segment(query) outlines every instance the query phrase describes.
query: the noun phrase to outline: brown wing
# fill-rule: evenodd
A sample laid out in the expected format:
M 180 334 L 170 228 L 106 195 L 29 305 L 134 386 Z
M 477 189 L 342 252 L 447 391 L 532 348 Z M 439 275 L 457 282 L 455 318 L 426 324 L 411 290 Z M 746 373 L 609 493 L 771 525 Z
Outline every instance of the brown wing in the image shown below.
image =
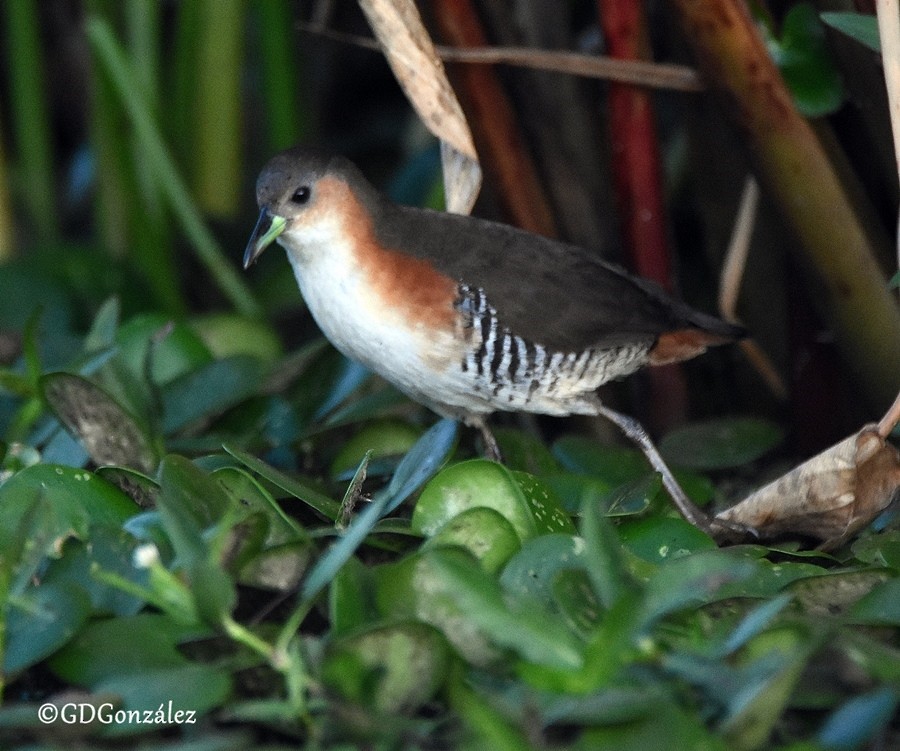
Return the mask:
M 631 276 L 618 267 L 608 264 L 575 246 L 564 244 L 499 223 L 425 210 L 399 206 L 392 221 L 381 224 L 391 228 L 380 237 L 388 247 L 402 247 L 407 251 L 432 263 L 438 270 L 460 282 L 482 287 L 500 322 L 515 334 L 554 350 L 566 352 L 645 341 L 652 345 L 663 334 L 691 329 L 709 333 L 710 343 L 740 338 L 744 330 L 695 310 L 668 295 L 654 283 Z M 421 231 L 426 221 L 430 231 Z

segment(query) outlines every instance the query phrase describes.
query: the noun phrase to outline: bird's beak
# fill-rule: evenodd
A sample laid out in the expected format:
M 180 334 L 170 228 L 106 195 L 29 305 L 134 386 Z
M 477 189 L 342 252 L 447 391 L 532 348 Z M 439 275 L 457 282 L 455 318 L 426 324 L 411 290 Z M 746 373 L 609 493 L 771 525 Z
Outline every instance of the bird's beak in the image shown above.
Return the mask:
M 284 230 L 286 226 L 286 218 L 270 214 L 267 210 L 263 209 L 254 228 L 245 251 L 243 262 L 244 270 L 253 264 L 262 253 Z

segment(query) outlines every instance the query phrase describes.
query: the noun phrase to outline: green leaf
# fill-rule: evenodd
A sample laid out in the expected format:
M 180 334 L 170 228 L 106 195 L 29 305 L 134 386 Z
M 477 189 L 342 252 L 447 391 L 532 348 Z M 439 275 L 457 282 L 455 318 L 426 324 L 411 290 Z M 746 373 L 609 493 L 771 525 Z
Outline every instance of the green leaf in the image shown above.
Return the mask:
M 97 614 L 131 615 L 137 612 L 145 603 L 139 598 L 102 582 L 92 575 L 96 569 L 116 574 L 139 585 L 145 585 L 147 580 L 146 571 L 135 568 L 132 562 L 134 552 L 139 543 L 135 538 L 123 530 L 103 526 L 91 529 L 88 542 L 69 541 L 64 548 L 62 557 L 57 560 L 52 560 L 42 578 L 42 586 L 52 583 L 64 587 L 81 587 L 89 595 L 93 612 Z
M 861 748 L 869 741 L 879 743 L 875 739 L 878 733 L 884 729 L 895 715 L 900 698 L 897 689 L 889 686 L 884 686 L 874 691 L 849 699 L 828 718 L 819 732 L 817 740 L 828 751 L 851 751 Z
M 193 711 L 195 720 L 222 704 L 229 698 L 232 688 L 232 678 L 225 668 L 211 665 L 189 663 L 181 666 L 154 669 L 135 674 L 120 674 L 114 675 L 94 686 L 95 693 L 119 697 L 123 710 L 151 711 L 160 728 L 169 724 L 184 724 L 175 722 L 175 711 Z M 146 732 L 146 727 L 140 724 L 128 723 L 108 725 L 104 730 L 104 734 L 115 735 L 128 735 Z
M 755 418 L 721 418 L 694 423 L 670 432 L 660 442 L 660 451 L 667 461 L 680 466 L 703 470 L 716 470 L 743 466 L 759 458 L 777 445 L 783 438 L 779 428 L 771 422 Z
M 123 324 L 116 335 L 122 361 L 131 373 L 143 382 L 145 374 L 150 376 L 153 383 L 161 385 L 199 369 L 213 360 L 212 355 L 202 341 L 188 326 L 160 313 L 146 313 L 132 318 Z
M 480 561 L 485 570 L 495 574 L 520 548 L 519 538 L 511 524 L 494 509 L 479 507 L 466 510 L 459 514 L 445 524 L 429 539 L 423 544 L 423 550 L 439 546 L 456 545 L 465 548 Z
M 873 15 L 867 15 L 849 12 L 824 12 L 819 15 L 823 22 L 847 35 L 876 52 L 880 53 L 881 48 L 877 17 Z
M 500 576 L 500 583 L 504 591 L 515 597 L 527 597 L 539 602 L 549 610 L 553 610 L 556 605 L 553 588 L 554 583 L 560 572 L 570 569 L 580 569 L 584 567 L 585 546 L 584 541 L 571 535 L 558 533 L 542 535 L 525 542 L 519 552 L 511 558 Z
M 716 549 L 717 545 L 711 537 L 681 518 L 658 516 L 649 516 L 645 518 L 624 521 L 618 528 L 620 538 L 625 546 L 637 556 L 652 563 L 659 563 L 684 556 L 697 551 Z
M 450 660 L 450 653 L 446 642 L 439 632 L 429 625 L 415 622 L 408 622 L 375 627 L 337 640 L 329 646 L 322 669 L 324 683 L 340 693 L 346 698 L 385 713 L 409 713 L 431 699 L 446 679 Z
M 387 496 L 386 514 L 395 509 L 424 484 L 446 462 L 454 447 L 458 431 L 458 422 L 448 419 L 443 419 L 434 425 L 420 437 L 400 462 L 386 489 L 380 492 Z
M 603 515 L 595 504 L 586 504 L 582 511 L 581 532 L 585 546 L 584 566 L 595 595 L 602 606 L 609 611 L 627 590 L 632 588 L 633 583 L 626 569 L 619 536 L 611 521 Z
M 825 41 L 824 30 L 814 7 L 808 3 L 798 3 L 790 8 L 784 17 L 781 40 L 770 40 L 770 52 L 780 69 L 799 111 L 809 117 L 818 117 L 830 114 L 838 109 L 843 102 L 844 92 L 841 79 Z
M 412 425 L 396 419 L 374 421 L 366 425 L 343 445 L 331 464 L 330 472 L 333 477 L 337 477 L 356 468 L 366 452 L 371 451 L 373 460 L 384 457 L 397 457 L 405 455 L 420 437 L 421 431 Z
M 211 362 L 167 383 L 162 390 L 163 430 L 166 434 L 174 433 L 203 418 L 216 416 L 256 393 L 265 375 L 266 366 L 261 360 L 245 355 L 238 355 Z
M 28 590 L 25 594 L 10 601 L 6 618 L 6 641 L 3 668 L 4 674 L 14 674 L 39 662 L 58 650 L 72 638 L 86 621 L 91 611 L 90 598 L 80 586 L 46 584 Z
M 649 466 L 645 458 L 638 450 L 625 447 L 601 445 L 592 439 L 580 436 L 563 436 L 554 443 L 552 448 L 553 454 L 565 468 L 571 471 L 600 477 L 612 487 L 616 487 L 646 474 L 649 470 Z
M 539 534 L 543 534 L 559 532 L 572 534 L 577 530 L 570 517 L 562 509 L 561 502 L 552 489 L 539 478 L 526 472 L 518 471 L 513 471 L 513 476 L 518 483 L 525 499 L 534 517 Z
M 479 626 L 495 644 L 515 650 L 524 660 L 551 667 L 578 669 L 582 664 L 582 649 L 575 637 L 535 601 L 530 598 L 517 598 L 509 604 L 504 600 L 499 584 L 472 559 L 447 554 L 451 551 L 435 550 L 430 553 L 437 570 L 443 577 L 443 594 L 454 603 L 467 618 Z
M 729 749 L 725 742 L 714 736 L 694 714 L 686 713 L 670 701 L 659 705 L 642 720 L 588 728 L 573 747 L 573 751 L 645 751 L 649 749 L 680 749 L 696 751 L 725 751 Z
M 351 557 L 333 578 L 329 591 L 329 618 L 332 637 L 338 637 L 361 628 L 375 619 L 375 612 L 371 571 L 361 563 L 357 558 Z
M 328 519 L 333 521 L 337 519 L 340 513 L 340 504 L 302 482 L 283 473 L 244 451 L 228 445 L 222 446 L 230 455 L 274 485 L 307 504 Z
M 38 554 L 58 556 L 65 538 L 72 536 L 82 540 L 89 540 L 89 528 L 100 526 L 117 528 L 139 510 L 131 500 L 115 487 L 86 470 L 47 464 L 37 464 L 26 468 L 15 474 L 0 487 L 0 544 L 6 549 L 5 537 L 19 529 L 25 516 L 30 513 L 38 499 L 43 500 L 39 511 L 44 532 L 40 537 L 45 541 Z
M 437 474 L 424 488 L 413 512 L 412 529 L 426 536 L 432 536 L 445 524 L 458 514 L 471 508 L 482 507 L 493 509 L 502 515 L 514 528 L 520 540 L 524 541 L 543 531 L 559 531 L 559 527 L 550 530 L 556 515 L 544 516 L 539 520 L 535 512 L 544 513 L 529 503 L 515 477 L 503 466 L 486 460 L 476 459 L 449 466 Z
M 749 561 L 741 559 L 727 552 L 716 550 L 709 550 L 671 560 L 657 570 L 646 584 L 642 615 L 645 623 L 650 624 L 663 616 L 677 611 L 700 606 L 721 599 L 724 585 L 748 579 L 755 572 L 755 566 Z
M 281 343 L 271 326 L 259 321 L 229 313 L 215 313 L 192 319 L 188 324 L 216 359 L 224 359 L 237 355 L 249 355 L 271 366 L 279 359 L 282 353 Z
M 900 626 L 900 579 L 894 578 L 878 584 L 851 607 L 849 617 L 852 622 L 869 625 Z
M 64 680 L 79 686 L 92 687 L 106 680 L 125 675 L 139 675 L 151 670 L 187 665 L 189 660 L 178 650 L 178 644 L 204 633 L 194 628 L 179 624 L 166 615 L 154 613 L 142 613 L 136 615 L 93 621 L 48 663 L 54 673 Z

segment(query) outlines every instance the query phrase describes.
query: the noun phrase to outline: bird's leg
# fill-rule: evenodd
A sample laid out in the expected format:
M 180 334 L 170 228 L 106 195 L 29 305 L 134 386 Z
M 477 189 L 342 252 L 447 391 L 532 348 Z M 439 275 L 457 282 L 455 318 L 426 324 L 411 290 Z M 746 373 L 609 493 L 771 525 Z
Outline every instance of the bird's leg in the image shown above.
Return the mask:
M 670 470 L 641 424 L 635 419 L 598 404 L 598 412 L 619 427 L 625 435 L 638 445 L 655 471 L 661 475 L 663 484 L 676 507 L 686 520 L 720 542 L 744 537 L 749 530 L 743 527 L 739 528 L 710 518 L 690 500 Z
M 469 416 L 465 421 L 466 424 L 479 430 L 484 444 L 485 457 L 490 460 L 500 463 L 503 461 L 500 449 L 495 437 L 487 424 L 486 420 L 482 417 Z

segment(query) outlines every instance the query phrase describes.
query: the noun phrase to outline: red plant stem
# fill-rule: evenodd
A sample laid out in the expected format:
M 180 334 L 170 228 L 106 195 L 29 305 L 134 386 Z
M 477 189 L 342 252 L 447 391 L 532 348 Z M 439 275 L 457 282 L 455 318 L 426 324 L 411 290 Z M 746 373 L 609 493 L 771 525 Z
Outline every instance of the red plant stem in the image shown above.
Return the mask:
M 512 222 L 525 229 L 547 236 L 555 236 L 557 232 L 554 216 L 519 125 L 516 113 L 493 68 L 489 65 L 465 64 L 450 68 L 455 88 L 468 118 L 479 155 L 486 174 L 497 190 L 499 199 Z M 485 47 L 488 41 L 481 23 L 470 0 L 436 0 L 431 9 L 441 35 L 450 45 L 458 47 Z
M 661 160 L 651 97 L 646 89 L 631 84 L 609 83 L 610 136 L 612 148 L 612 168 L 624 244 L 629 266 L 641 276 L 652 279 L 670 291 L 673 286 L 671 257 L 667 237 L 663 197 Z M 626 60 L 645 59 L 647 46 L 642 2 L 638 0 L 598 0 L 598 12 L 610 57 Z M 676 365 L 649 370 L 649 404 L 645 405 L 643 418 L 656 433 L 682 422 L 687 412 L 687 391 L 683 370 Z
M 626 251 L 632 268 L 640 275 L 654 280 L 668 289 L 672 288 L 672 265 L 667 239 L 663 198 L 661 161 L 651 98 L 648 90 L 627 84 L 611 83 L 609 89 L 610 131 L 612 147 L 612 165 Z M 635 0 L 598 0 L 600 19 L 610 57 L 635 61 L 644 58 L 646 46 L 642 3 Z

